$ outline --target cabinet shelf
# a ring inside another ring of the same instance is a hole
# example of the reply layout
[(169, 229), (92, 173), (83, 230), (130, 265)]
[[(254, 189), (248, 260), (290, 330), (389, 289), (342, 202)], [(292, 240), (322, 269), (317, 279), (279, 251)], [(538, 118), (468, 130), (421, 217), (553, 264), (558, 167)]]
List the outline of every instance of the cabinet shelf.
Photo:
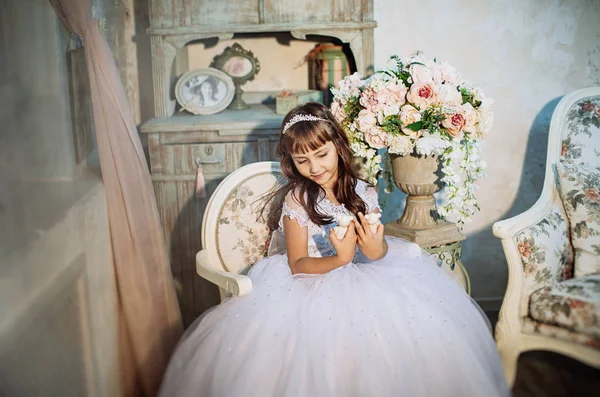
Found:
[(182, 112), (166, 118), (155, 118), (150, 120), (142, 125), (141, 130), (142, 133), (168, 133), (202, 131), (218, 131), (219, 135), (236, 135), (243, 131), (268, 130), (279, 131), (284, 116), (276, 114), (275, 109), (275, 105), (253, 104), (248, 109), (240, 110), (233, 110), (227, 109), (216, 114), (210, 115), (194, 115)]

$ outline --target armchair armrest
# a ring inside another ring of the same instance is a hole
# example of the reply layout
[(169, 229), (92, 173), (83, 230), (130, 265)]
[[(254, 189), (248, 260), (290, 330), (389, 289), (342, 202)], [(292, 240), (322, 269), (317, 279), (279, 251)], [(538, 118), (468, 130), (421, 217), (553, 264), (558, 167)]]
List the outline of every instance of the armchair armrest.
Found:
[(244, 275), (219, 270), (211, 266), (208, 259), (208, 253), (206, 249), (203, 249), (196, 254), (196, 268), (198, 275), (216, 285), (221, 289), (234, 296), (240, 296), (248, 294), (252, 291), (252, 282), (250, 278)]
[(501, 239), (512, 239), (520, 232), (525, 229), (533, 226), (537, 224), (547, 216), (551, 211), (553, 206), (557, 205), (561, 205), (557, 190), (552, 188), (549, 192), (543, 192), (541, 196), (535, 204), (526, 211), (511, 218), (495, 222), (492, 227), (494, 235)]
[(572, 252), (568, 235), (568, 222), (557, 190), (554, 185), (545, 188), (539, 200), (528, 210), (512, 218), (494, 223), (493, 232), (496, 237), (500, 238), (508, 265), (508, 284), (502, 308), (510, 309), (513, 314), (522, 317), (527, 316), (529, 298), (530, 294), (542, 287), (549, 286), (568, 277), (572, 262)]

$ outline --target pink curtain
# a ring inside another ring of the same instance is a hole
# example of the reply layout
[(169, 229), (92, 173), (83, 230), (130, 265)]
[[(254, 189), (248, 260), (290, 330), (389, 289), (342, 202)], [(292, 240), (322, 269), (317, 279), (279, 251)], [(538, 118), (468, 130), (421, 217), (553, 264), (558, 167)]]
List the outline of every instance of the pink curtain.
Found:
[(60, 18), (69, 30), (83, 37), (86, 60), (91, 87), (92, 109), (103, 181), (106, 190), (108, 211), (118, 289), (119, 306), (121, 359), (120, 368), (122, 376), (124, 395), (129, 396), (155, 396), (168, 360), (182, 332), (182, 326), (165, 245), (148, 168), (138, 134), (112, 54), (99, 28), (97, 20), (93, 19), (90, 0), (50, 0)]

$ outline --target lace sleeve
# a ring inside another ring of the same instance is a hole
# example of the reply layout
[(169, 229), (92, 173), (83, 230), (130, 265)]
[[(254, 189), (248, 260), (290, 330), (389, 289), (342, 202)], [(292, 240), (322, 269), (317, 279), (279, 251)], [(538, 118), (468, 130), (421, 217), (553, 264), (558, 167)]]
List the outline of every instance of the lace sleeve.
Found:
[(367, 213), (370, 213), (377, 209), (381, 212), (381, 209), (378, 202), (378, 194), (377, 189), (365, 182), (359, 179), (357, 187), (357, 193), (363, 200), (367, 206)]
[(293, 191), (290, 191), (286, 196), (283, 204), (282, 211), (282, 218), (280, 222), (280, 227), (283, 228), (283, 216), (287, 216), (291, 219), (296, 220), (300, 227), (304, 227), (308, 225), (310, 220), (309, 216), (301, 205), (297, 200)]

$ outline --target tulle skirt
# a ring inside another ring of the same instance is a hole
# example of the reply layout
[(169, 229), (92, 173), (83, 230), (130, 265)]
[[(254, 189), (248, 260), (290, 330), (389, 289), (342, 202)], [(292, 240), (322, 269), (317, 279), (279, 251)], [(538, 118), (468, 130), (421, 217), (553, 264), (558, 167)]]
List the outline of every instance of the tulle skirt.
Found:
[(168, 367), (159, 396), (245, 396), (268, 397), (295, 396), (320, 397), (379, 396), (432, 396), (489, 397), (510, 395), (488, 320), (478, 306), (450, 276), (436, 265), (434, 260), (415, 244), (386, 236), (390, 248), (386, 257), (378, 261), (359, 260), (322, 275), (291, 274), (285, 254), (266, 258), (254, 265), (249, 274), (253, 282), (253, 292), (247, 296), (230, 298), (203, 315), (186, 331)]

